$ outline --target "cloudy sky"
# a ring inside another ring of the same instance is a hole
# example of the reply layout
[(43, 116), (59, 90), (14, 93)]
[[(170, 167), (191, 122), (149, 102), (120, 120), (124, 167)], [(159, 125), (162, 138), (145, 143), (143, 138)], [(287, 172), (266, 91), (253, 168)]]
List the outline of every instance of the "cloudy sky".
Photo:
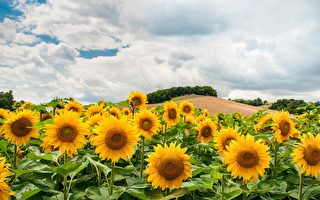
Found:
[(119, 101), (127, 98), (131, 90), (137, 90), (147, 93), (155, 90), (178, 86), (210, 85), (218, 91), (218, 96), (225, 98), (240, 98), (251, 99), (259, 97), (273, 101), (280, 98), (296, 98), (312, 101), (320, 101), (320, 0), (260, 0), (172, 0), (168, 1), (162, 0), (103, 0), (37, 0), (0, 0), (0, 91), (13, 90), (15, 98), (39, 103), (48, 101), (56, 96), (74, 97), (84, 103), (93, 102), (102, 99), (109, 101)]

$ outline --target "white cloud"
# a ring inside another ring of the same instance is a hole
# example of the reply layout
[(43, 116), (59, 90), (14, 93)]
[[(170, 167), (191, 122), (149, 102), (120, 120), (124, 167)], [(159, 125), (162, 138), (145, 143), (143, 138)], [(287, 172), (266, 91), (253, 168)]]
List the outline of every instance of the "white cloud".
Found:
[[(31, 4), (26, 1), (17, 1), (16, 6), (25, 14), (16, 21), (6, 19), (0, 25), (0, 65), (0, 88), (5, 89), (13, 89), (18, 98), (36, 101), (44, 101), (56, 96), (74, 96), (84, 102), (92, 102), (103, 98), (114, 101), (122, 100), (129, 95), (130, 90), (140, 90), (146, 92), (174, 86), (187, 85), (210, 85), (217, 89), (219, 96), (234, 98), (261, 98), (270, 100), (293, 97), (316, 101), (320, 99), (319, 89), (320, 41), (318, 34), (320, 30), (320, 6), (318, 1), (265, 1), (243, 0), (239, 1), (181, 0), (166, 1), (152, 0), (147, 2), (122, 0), (98, 1), (65, 1), (49, 0), (47, 4)], [(116, 57), (99, 57), (91, 59), (82, 59), (77, 50), (106, 49), (120, 48)], [(35, 36), (40, 34), (49, 35), (59, 41), (57, 45), (41, 42)]]

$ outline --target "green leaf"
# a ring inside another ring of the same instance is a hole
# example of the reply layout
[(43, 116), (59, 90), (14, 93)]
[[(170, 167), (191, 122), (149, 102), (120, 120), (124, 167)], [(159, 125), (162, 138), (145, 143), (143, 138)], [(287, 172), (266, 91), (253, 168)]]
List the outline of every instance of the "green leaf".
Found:
[(5, 120), (1, 118), (0, 119), (0, 125), (1, 125), (5, 124)]
[(32, 128), (41, 129), (45, 128), (47, 126), (45, 125), (51, 124), (55, 123), (54, 122), (52, 118), (48, 119), (44, 121), (41, 121), (36, 124), (33, 126), (32, 127)]
[(30, 159), (35, 161), (43, 159), (44, 160), (52, 161), (53, 159), (53, 155), (51, 154), (45, 153), (41, 153), (31, 152), (26, 156)]
[(94, 165), (96, 167), (100, 168), (104, 174), (105, 176), (106, 178), (107, 176), (111, 171), (111, 170), (108, 166), (98, 162), (94, 160), (90, 157), (89, 156), (85, 156), (86, 157), (84, 158), (88, 160), (90, 164)]
[(69, 162), (67, 163), (66, 163), (62, 165), (57, 167), (53, 167), (52, 170), (54, 172), (63, 175), (61, 176), (66, 176), (68, 175), (79, 168), (82, 165), (79, 163), (73, 163)]
[(145, 200), (150, 199), (148, 198), (150, 197), (146, 196), (145, 191), (144, 189), (132, 188), (130, 188), (126, 190), (125, 193), (129, 194), (139, 199)]
[(85, 190), (85, 194), (88, 199), (97, 200), (109, 199), (107, 188), (103, 187), (90, 186), (91, 187), (89, 187)]
[(0, 150), (4, 152), (7, 151), (7, 148), (9, 144), (9, 142), (5, 140), (1, 140), (0, 143)]
[(180, 190), (176, 190), (172, 192), (168, 195), (165, 197), (161, 198), (161, 200), (165, 200), (176, 199), (180, 197), (183, 197), (186, 193), (187, 192), (183, 189), (178, 189)]
[(212, 176), (213, 183), (218, 183), (218, 181), (222, 178), (223, 174), (219, 172), (215, 171), (211, 173), (211, 178)]
[(22, 200), (26, 200), (31, 197), (35, 195), (41, 191), (41, 189), (37, 188), (38, 189), (30, 190), (28, 191), (23, 193), (22, 196)]
[(183, 188), (189, 191), (192, 191), (202, 189), (212, 189), (213, 181), (211, 178), (201, 177), (203, 178), (195, 178), (188, 182), (183, 182), (182, 187)]
[(87, 194), (84, 192), (79, 192), (72, 194), (69, 199), (70, 200), (86, 200), (85, 195)]
[(304, 199), (308, 200), (309, 199), (312, 197), (316, 199), (319, 199), (320, 195), (320, 186), (315, 186), (310, 188), (304, 193), (303, 198)]

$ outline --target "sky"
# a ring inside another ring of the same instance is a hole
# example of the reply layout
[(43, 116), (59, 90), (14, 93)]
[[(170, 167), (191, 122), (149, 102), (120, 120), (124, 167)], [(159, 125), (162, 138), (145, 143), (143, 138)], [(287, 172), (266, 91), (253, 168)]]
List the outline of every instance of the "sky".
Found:
[(13, 90), (15, 99), (41, 103), (49, 101), (54, 97), (72, 97), (84, 103), (91, 103), (102, 99), (114, 102), (125, 100), (133, 89), (146, 93), (176, 86), (210, 86), (217, 90), (219, 98), (237, 98), (252, 99), (260, 97), (264, 100), (273, 101), (284, 98), (303, 99), (307, 101), (320, 101), (320, 0), (303, 0), (240, 0), (236, 1), (228, 0), (150, 0), (146, 1), (136, 0), (67, 0), (0, 0), (0, 91)]

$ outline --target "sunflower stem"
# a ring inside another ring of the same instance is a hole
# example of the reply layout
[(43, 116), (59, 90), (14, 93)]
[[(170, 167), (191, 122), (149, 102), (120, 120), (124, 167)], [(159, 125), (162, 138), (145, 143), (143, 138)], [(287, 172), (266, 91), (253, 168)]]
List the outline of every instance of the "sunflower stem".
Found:
[(115, 164), (116, 163), (112, 162), (112, 168), (110, 180), (109, 190), (109, 194), (110, 196), (113, 192), (114, 181), (115, 175)]
[(166, 133), (167, 129), (166, 131), (167, 127), (167, 125), (165, 122), (164, 126), (163, 139), (163, 146), (165, 146), (166, 142)]
[(299, 177), (299, 191), (298, 200), (302, 200), (302, 195), (303, 197), (302, 191), (303, 183), (304, 179), (303, 174), (300, 174)]
[(224, 176), (222, 173), (221, 182), (221, 200), (224, 200)]
[[(64, 177), (63, 175), (64, 181), (63, 186), (64, 184), (64, 191), (63, 189), (64, 195), (64, 200), (65, 200), (69, 199), (66, 197), (68, 197), (67, 190), (67, 175), (65, 175)], [(66, 164), (68, 160), (68, 157), (66, 151), (64, 153), (64, 164)]]
[(13, 169), (16, 169), (16, 165), (17, 155), (17, 146), (15, 143), (14, 152), (15, 150), (14, 154), (13, 167)]
[(277, 160), (277, 156), (279, 145), (278, 147), (277, 143), (274, 143), (274, 163), (273, 172), (273, 176), (271, 177), (276, 178), (277, 172), (276, 174)]
[(144, 138), (142, 135), (141, 140), (141, 156), (140, 171), (140, 178), (144, 177), (143, 176), (144, 162)]

